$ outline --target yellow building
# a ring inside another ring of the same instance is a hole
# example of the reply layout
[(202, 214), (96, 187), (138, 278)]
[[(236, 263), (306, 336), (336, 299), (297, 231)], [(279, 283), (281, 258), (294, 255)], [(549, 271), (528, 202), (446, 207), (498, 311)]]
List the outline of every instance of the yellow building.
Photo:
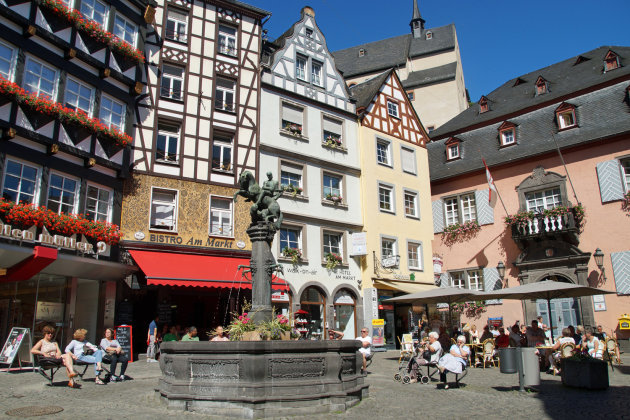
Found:
[(433, 237), (432, 216), (428, 160), (426, 146), (428, 137), (395, 71), (391, 69), (351, 88), (351, 92), (357, 100), (357, 111), (359, 115), (359, 145), (361, 160), (361, 173), (362, 201), (365, 238), (365, 255), (362, 259), (362, 288), (364, 296), (365, 324), (370, 325), (373, 318), (384, 318), (386, 322), (385, 335), (388, 343), (394, 343), (395, 325), (404, 332), (409, 328), (404, 322), (409, 322), (409, 306), (397, 309), (392, 305), (380, 304), (381, 300), (397, 293), (408, 293), (434, 288), (431, 241)]

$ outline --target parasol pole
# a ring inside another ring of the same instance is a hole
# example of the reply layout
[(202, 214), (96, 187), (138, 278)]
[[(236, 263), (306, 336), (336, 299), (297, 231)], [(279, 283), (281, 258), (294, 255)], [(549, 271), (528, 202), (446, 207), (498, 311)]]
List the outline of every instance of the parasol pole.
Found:
[(547, 305), (549, 317), (550, 325), (551, 336), (551, 340), (552, 346), (554, 343), (553, 322), (553, 317), (550, 308), (550, 300), (551, 300), (550, 296), (547, 296)]

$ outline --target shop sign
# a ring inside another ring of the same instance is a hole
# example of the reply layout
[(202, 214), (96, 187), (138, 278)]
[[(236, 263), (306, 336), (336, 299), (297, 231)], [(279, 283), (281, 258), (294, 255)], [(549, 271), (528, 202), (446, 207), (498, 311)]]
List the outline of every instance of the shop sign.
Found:
[(351, 235), (352, 249), (351, 256), (360, 256), (367, 255), (367, 232), (358, 232)]
[(102, 241), (97, 242), (95, 250), (93, 245), (87, 241), (86, 237), (82, 235), (80, 241), (76, 241), (76, 234), (68, 237), (60, 235), (51, 235), (46, 227), (42, 227), (42, 231), (36, 238), (36, 230), (37, 226), (33, 225), (29, 229), (25, 230), (14, 228), (10, 225), (0, 222), (0, 237), (7, 239), (36, 243), (41, 243), (42, 245), (78, 251), (85, 254), (94, 254), (92, 253), (102, 254), (106, 252), (108, 248), (107, 244)]
[(384, 332), (384, 319), (372, 319), (372, 343), (374, 347), (380, 347), (385, 345)]
[(594, 311), (606, 311), (607, 309), (604, 295), (593, 295), (592, 297), (593, 301)]
[(387, 305), (380, 305), (378, 306), (379, 310), (394, 310), (394, 305), (389, 304)]
[(284, 292), (273, 292), (271, 296), (272, 301), (275, 302), (289, 302), (289, 297), (288, 293)]
[(51, 302), (37, 301), (36, 317), (38, 321), (57, 321), (63, 319), (63, 311), (64, 307), (63, 303), (55, 302)]
[(149, 236), (149, 241), (151, 242), (168, 244), (179, 245), (194, 246), (211, 248), (232, 249), (234, 248), (235, 241), (232, 239), (224, 239), (209, 237), (204, 239), (200, 238), (190, 237), (187, 241), (182, 236), (158, 234), (151, 233)]

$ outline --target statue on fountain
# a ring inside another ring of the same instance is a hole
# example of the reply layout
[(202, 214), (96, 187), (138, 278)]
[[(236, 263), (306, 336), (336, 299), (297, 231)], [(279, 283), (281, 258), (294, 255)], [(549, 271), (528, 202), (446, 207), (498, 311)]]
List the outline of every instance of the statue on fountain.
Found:
[(277, 200), (283, 193), (283, 189), (279, 188), (279, 184), (277, 180), (273, 180), (273, 176), (271, 172), (267, 172), (267, 180), (263, 182), (262, 189), (255, 180), (254, 175), (248, 171), (243, 171), (239, 178), (239, 184), (240, 190), (235, 193), (233, 199), (235, 202), (238, 195), (245, 197), (246, 201), (255, 203), (250, 207), (251, 224), (254, 225), (260, 222), (269, 222), (276, 230), (280, 228), (283, 217), (280, 207)]

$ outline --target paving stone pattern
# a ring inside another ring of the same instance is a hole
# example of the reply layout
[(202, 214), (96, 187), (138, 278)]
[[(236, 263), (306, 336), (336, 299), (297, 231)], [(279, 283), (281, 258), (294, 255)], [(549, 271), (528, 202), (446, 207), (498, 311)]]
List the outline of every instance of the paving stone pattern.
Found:
[[(587, 391), (563, 387), (559, 378), (541, 372), (540, 392), (519, 393), (517, 375), (501, 374), (497, 368), (473, 368), (464, 379), (460, 389), (438, 390), (435, 383), (404, 385), (392, 379), (398, 368), (398, 352), (390, 351), (376, 354), (368, 376), (370, 397), (346, 412), (309, 417), (309, 419), (392, 419), (437, 418), (460, 419), (478, 416), (482, 418), (545, 419), (589, 418), (630, 419), (628, 400), (630, 396), (630, 354), (622, 355), (623, 365), (609, 373), (611, 387), (606, 391)], [(30, 406), (61, 406), (64, 410), (57, 414), (30, 418), (53, 419), (120, 419), (124, 418), (143, 419), (216, 419), (220, 418), (194, 413), (168, 411), (161, 403), (154, 393), (160, 373), (158, 364), (140, 361), (131, 363), (127, 372), (135, 380), (99, 386), (94, 384), (91, 368), (87, 373), (82, 389), (69, 389), (64, 373), (59, 372), (55, 379), (55, 387), (48, 387), (45, 379), (36, 373), (0, 373), (0, 418), (15, 418), (4, 414), (9, 410)]]

